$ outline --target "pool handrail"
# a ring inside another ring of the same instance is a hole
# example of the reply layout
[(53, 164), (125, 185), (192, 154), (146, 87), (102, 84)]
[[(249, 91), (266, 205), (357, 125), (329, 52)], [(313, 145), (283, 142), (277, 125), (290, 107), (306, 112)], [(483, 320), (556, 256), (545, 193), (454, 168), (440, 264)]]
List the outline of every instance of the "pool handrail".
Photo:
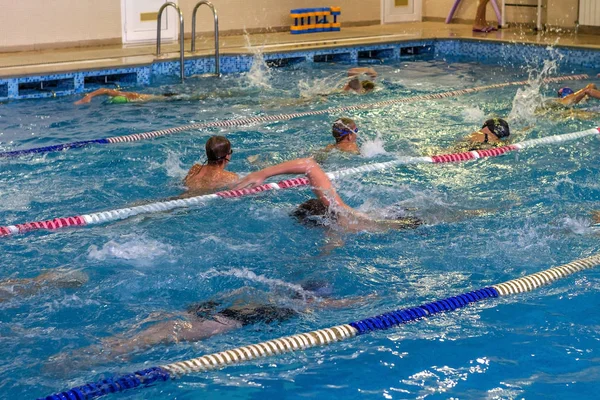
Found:
[(214, 17), (214, 31), (215, 53), (215, 75), (220, 78), (219, 49), (219, 39), (218, 20), (218, 16), (217, 11), (213, 4), (209, 1), (205, 0), (202, 0), (196, 4), (193, 10), (192, 23), (191, 53), (195, 52), (196, 34), (196, 25), (197, 11), (199, 7), (205, 4), (211, 9)]
[(161, 48), (161, 24), (162, 14), (164, 10), (168, 7), (174, 7), (178, 13), (180, 22), (179, 24), (180, 36), (180, 72), (182, 84), (185, 78), (184, 67), (184, 23), (183, 14), (181, 10), (178, 5), (172, 2), (167, 2), (161, 6), (158, 12), (157, 21), (157, 36), (156, 53), (156, 57), (159, 57), (161, 53), (160, 46)]

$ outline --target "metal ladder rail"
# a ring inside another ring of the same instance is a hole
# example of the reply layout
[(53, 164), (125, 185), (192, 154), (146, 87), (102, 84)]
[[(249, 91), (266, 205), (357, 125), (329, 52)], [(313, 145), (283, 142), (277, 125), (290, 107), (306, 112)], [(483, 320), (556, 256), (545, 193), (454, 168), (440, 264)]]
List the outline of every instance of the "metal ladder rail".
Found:
[(202, 0), (196, 4), (193, 10), (192, 24), (192, 28), (191, 51), (195, 52), (196, 26), (196, 21), (197, 11), (200, 6), (204, 4), (210, 7), (213, 13), (214, 19), (214, 30), (215, 52), (215, 74), (220, 77), (219, 51), (219, 44), (218, 21), (218, 17), (217, 12), (214, 6), (211, 2), (206, 0)]
[(156, 57), (160, 56), (161, 36), (161, 23), (162, 13), (164, 9), (170, 6), (174, 7), (177, 11), (179, 15), (180, 25), (179, 27), (180, 31), (180, 68), (181, 80), (183, 84), (185, 76), (184, 69), (184, 23), (183, 14), (180, 9), (174, 2), (168, 2), (161, 6), (158, 12), (157, 23), (157, 36)]

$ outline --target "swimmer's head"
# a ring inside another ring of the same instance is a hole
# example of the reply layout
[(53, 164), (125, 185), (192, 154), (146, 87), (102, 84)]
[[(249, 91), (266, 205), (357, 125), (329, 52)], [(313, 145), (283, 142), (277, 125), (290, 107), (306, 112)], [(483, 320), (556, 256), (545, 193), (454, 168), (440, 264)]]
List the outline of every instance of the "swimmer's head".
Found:
[(302, 288), (306, 291), (312, 292), (315, 296), (322, 297), (330, 297), (333, 293), (333, 289), (330, 283), (326, 281), (322, 280), (314, 279), (310, 279), (301, 283)]
[(361, 85), (362, 89), (364, 92), (368, 92), (374, 90), (375, 86), (375, 84), (373, 81), (367, 80), (363, 80), (362, 82), (361, 80)]
[(483, 124), (482, 129), (487, 127), (492, 133), (500, 139), (507, 138), (510, 134), (509, 125), (504, 119), (498, 118), (494, 118), (488, 120)]
[(231, 148), (231, 145), (228, 139), (222, 136), (212, 136), (206, 143), (206, 153), (208, 164), (217, 164), (223, 162), (227, 162), (230, 160), (230, 156), (233, 152)]
[(574, 92), (571, 88), (567, 87), (562, 87), (564, 88), (559, 89), (557, 93), (557, 94), (559, 98), (563, 98), (569, 95), (574, 93)]
[(358, 131), (356, 124), (352, 119), (348, 118), (339, 118), (333, 123), (332, 128), (332, 134), (336, 141), (338, 143), (345, 139), (354, 140), (356, 139), (356, 135)]
[(168, 92), (162, 94), (163, 97), (171, 97), (178, 96), (178, 93)]
[(318, 199), (310, 199), (299, 205), (291, 214), (291, 215), (299, 220), (299, 222), (310, 225), (319, 226), (328, 225), (329, 220), (335, 217), (335, 213), (330, 210), (323, 202)]

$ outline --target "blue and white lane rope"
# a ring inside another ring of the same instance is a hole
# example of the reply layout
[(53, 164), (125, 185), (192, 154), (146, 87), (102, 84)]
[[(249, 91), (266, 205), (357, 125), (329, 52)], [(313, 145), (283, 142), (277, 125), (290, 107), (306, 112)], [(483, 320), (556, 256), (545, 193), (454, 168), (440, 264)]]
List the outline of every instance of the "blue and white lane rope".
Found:
[[(91, 140), (27, 149), (0, 152), (0, 158), (8, 158), (17, 157), (29, 154), (36, 154), (60, 151), (72, 148), (85, 147), (94, 144), (109, 144), (131, 142), (159, 137), (190, 130), (217, 127), (227, 128), (252, 125), (262, 123), (288, 120), (302, 117), (368, 109), (418, 101), (439, 99), (463, 95), (491, 89), (528, 84), (529, 80), (512, 82), (482, 86), (473, 88), (424, 95), (356, 105), (330, 108), (324, 110), (285, 114), (261, 116), (230, 120), (226, 120), (186, 125), (154, 131)], [(542, 79), (542, 83), (553, 83), (565, 81), (589, 79), (588, 75), (584, 74)]]
[(600, 254), (592, 256), (526, 276), (495, 285), (411, 308), (401, 309), (346, 324), (281, 338), (207, 355), (197, 358), (142, 370), (133, 373), (106, 379), (73, 388), (67, 391), (41, 398), (37, 400), (90, 400), (109, 393), (119, 392), (138, 387), (145, 387), (154, 382), (165, 381), (187, 374), (212, 370), (247, 361), (315, 347), (327, 345), (373, 331), (384, 330), (447, 311), (452, 311), (476, 302), (509, 295), (528, 292), (580, 271), (592, 268), (600, 264)]

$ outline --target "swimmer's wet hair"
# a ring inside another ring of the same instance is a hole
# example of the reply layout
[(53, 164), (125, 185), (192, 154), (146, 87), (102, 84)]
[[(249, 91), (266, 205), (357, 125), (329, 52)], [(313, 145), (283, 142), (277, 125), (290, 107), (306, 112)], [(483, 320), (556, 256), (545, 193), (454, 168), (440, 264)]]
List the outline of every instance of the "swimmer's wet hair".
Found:
[(328, 221), (333, 218), (335, 218), (335, 215), (323, 202), (318, 199), (310, 199), (299, 205), (291, 214), (291, 215), (299, 220), (299, 222), (309, 225), (320, 226), (328, 225)]
[(332, 126), (332, 135), (335, 139), (337, 143), (345, 136), (352, 133), (357, 133), (358, 130), (355, 121), (349, 118), (342, 117), (337, 119)]
[(224, 160), (226, 156), (231, 154), (231, 145), (230, 141), (226, 138), (222, 136), (213, 136), (208, 139), (205, 146), (208, 164), (214, 164)]
[(483, 124), (482, 129), (486, 127), (500, 139), (510, 136), (510, 131), (508, 123), (504, 119), (498, 118), (494, 118), (488, 120)]

